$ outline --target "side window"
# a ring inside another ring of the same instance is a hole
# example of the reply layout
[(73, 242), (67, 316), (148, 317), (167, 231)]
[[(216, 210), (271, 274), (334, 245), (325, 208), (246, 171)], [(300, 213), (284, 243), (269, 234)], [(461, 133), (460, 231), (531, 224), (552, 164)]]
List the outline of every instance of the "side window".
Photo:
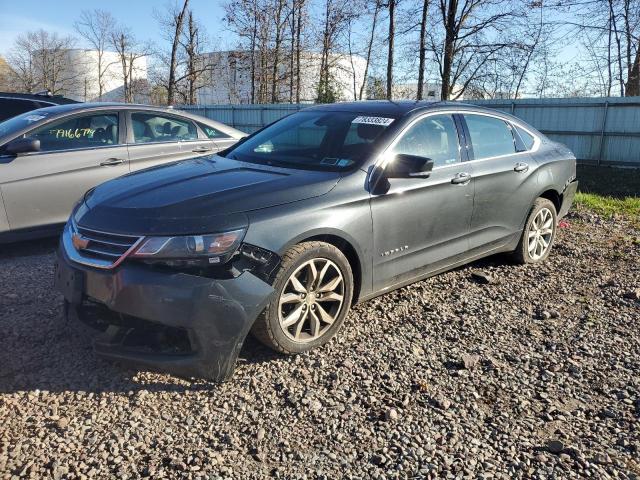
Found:
[(131, 115), (134, 140), (135, 143), (168, 142), (191, 140), (197, 139), (197, 130), (195, 124), (189, 121), (169, 116), (164, 116), (151, 113), (134, 113)]
[(32, 131), (26, 135), (40, 140), (40, 146), (41, 152), (85, 148), (94, 148), (118, 144), (118, 113), (111, 114), (98, 114), (79, 116), (50, 123)]
[(202, 124), (203, 123), (198, 123), (198, 124), (205, 134), (209, 139), (226, 138), (231, 138), (226, 134), (221, 131), (214, 128), (208, 125)]
[(530, 150), (534, 147), (535, 140), (534, 136), (529, 133), (525, 130), (520, 127), (516, 126), (514, 126), (523, 142), (526, 149), (526, 150)]
[(435, 167), (456, 163), (460, 161), (457, 132), (452, 115), (431, 115), (419, 120), (405, 132), (393, 149), (393, 153), (400, 154), (410, 154), (429, 158), (433, 160)]
[(514, 137), (507, 123), (498, 118), (488, 116), (480, 115), (465, 114), (464, 116), (470, 135), (475, 159), (479, 159), (511, 154), (516, 152)]

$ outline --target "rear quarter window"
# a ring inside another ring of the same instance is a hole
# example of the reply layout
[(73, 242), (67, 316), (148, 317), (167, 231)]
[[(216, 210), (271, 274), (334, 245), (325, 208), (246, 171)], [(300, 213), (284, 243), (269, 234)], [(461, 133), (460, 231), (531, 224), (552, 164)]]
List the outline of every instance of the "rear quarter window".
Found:
[(535, 143), (535, 137), (529, 133), (527, 131), (516, 125), (515, 128), (523, 142), (524, 146), (525, 146), (526, 150), (531, 150), (533, 147)]
[(230, 138), (230, 136), (219, 130), (206, 124), (198, 123), (198, 124), (207, 137), (211, 139)]

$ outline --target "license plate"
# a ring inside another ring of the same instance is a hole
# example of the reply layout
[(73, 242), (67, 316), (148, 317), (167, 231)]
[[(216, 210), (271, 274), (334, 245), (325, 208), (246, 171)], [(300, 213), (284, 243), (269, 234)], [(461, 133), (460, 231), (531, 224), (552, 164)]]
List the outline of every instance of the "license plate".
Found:
[(81, 304), (84, 286), (84, 272), (72, 269), (58, 263), (56, 263), (55, 274), (55, 288), (60, 291), (68, 302), (76, 304)]

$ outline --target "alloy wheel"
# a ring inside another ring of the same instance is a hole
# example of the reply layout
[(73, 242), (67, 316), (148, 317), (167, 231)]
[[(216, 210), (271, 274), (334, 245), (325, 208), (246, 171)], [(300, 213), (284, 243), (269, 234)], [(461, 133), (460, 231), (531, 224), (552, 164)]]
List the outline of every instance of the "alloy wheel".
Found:
[(308, 342), (318, 339), (327, 332), (336, 320), (341, 312), (343, 305), (345, 283), (342, 273), (335, 263), (325, 258), (315, 258), (305, 262), (294, 271), (286, 282), (279, 299), (278, 311), (280, 326), (287, 337), (296, 342)]
[(541, 258), (546, 254), (550, 247), (553, 236), (554, 228), (553, 222), (554, 218), (552, 212), (547, 208), (541, 208), (538, 212), (531, 223), (528, 234), (528, 243), (527, 245), (529, 254), (532, 260), (537, 260)]

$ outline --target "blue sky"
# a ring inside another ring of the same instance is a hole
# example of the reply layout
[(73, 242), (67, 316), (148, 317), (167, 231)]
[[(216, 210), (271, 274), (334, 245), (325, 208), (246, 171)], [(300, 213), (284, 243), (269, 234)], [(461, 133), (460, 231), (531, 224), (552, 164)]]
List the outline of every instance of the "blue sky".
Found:
[[(163, 8), (168, 2), (164, 0), (113, 0), (103, 1), (87, 0), (83, 1), (75, 0), (0, 0), (0, 55), (4, 55), (9, 51), (16, 36), (23, 32), (41, 28), (63, 34), (74, 34), (73, 23), (83, 9), (89, 10), (97, 8), (109, 11), (119, 22), (132, 28), (140, 40), (161, 41), (158, 31), (157, 23), (153, 16), (153, 8)], [(197, 17), (205, 26), (212, 39), (225, 39), (229, 41), (230, 32), (222, 31), (224, 12), (221, 1), (213, 0), (191, 0), (191, 5)]]

